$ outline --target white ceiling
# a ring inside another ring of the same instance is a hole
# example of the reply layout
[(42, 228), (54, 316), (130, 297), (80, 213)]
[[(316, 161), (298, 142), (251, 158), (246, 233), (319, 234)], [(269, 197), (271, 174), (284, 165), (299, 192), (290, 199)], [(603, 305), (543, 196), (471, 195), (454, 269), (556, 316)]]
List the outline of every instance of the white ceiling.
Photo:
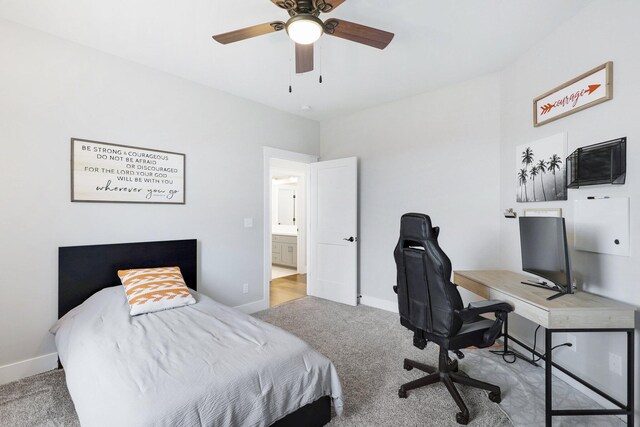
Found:
[[(590, 0), (349, 0), (328, 15), (394, 32), (397, 36), (384, 51), (324, 35), (316, 49), (316, 71), (291, 78), (293, 93), (289, 94), (291, 44), (284, 31), (224, 46), (212, 41), (212, 35), (256, 24), (285, 19), (289, 15), (266, 0), (0, 0), (0, 17), (31, 27), (191, 80), (292, 113), (317, 120), (356, 111), (501, 69), (588, 4)], [(324, 83), (318, 84), (319, 67), (322, 71)], [(311, 105), (311, 111), (302, 111), (301, 105)]]

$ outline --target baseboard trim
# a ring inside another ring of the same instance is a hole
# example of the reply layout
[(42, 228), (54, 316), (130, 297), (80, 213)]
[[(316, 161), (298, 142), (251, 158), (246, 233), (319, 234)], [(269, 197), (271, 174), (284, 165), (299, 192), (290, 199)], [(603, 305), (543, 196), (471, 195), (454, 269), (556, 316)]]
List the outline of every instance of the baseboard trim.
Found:
[(397, 302), (369, 296), (363, 294), (360, 298), (360, 304), (380, 309), (396, 313), (398, 313), (398, 309)]
[(58, 357), (57, 353), (51, 353), (45, 355), (29, 359), (6, 365), (0, 367), (0, 384), (4, 384), (44, 372), (57, 368), (57, 361)]
[(269, 308), (269, 304), (264, 299), (256, 301), (238, 306), (235, 306), (234, 308), (247, 314), (255, 313)]

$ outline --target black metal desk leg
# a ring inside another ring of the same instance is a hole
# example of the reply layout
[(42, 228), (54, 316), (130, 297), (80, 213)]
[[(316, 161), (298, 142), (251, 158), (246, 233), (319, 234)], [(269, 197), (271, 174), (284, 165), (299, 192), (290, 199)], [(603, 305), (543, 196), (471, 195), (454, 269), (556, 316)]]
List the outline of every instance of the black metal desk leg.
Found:
[(507, 315), (504, 321), (504, 325), (503, 342), (504, 346), (503, 347), (503, 351), (506, 353), (508, 350), (508, 315)]
[(551, 427), (552, 423), (552, 350), (552, 331), (549, 329), (545, 329), (545, 424), (547, 427)]
[(634, 426), (634, 398), (635, 400), (634, 391), (634, 351), (635, 347), (634, 338), (635, 329), (627, 330), (627, 412), (628, 410), (627, 419), (627, 426)]

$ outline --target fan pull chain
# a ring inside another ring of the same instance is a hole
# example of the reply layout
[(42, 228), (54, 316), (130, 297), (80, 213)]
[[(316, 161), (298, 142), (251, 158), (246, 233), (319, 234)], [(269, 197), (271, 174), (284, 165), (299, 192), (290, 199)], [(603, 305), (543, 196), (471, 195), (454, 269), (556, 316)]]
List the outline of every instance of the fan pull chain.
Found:
[(288, 69), (289, 73), (289, 85), (288, 92), (291, 93), (292, 93), (292, 58), (293, 46), (295, 46), (291, 43), (290, 42), (289, 57), (289, 65)]
[(321, 84), (323, 83), (322, 72), (322, 44), (320, 40), (318, 40), (317, 44), (319, 49), (319, 53), (318, 57), (319, 61), (319, 84)]

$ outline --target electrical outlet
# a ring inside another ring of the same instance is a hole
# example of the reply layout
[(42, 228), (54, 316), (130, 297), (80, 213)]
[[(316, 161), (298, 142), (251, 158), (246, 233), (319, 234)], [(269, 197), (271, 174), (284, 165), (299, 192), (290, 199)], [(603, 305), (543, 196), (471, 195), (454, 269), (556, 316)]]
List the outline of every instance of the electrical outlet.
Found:
[(609, 355), (609, 370), (614, 373), (620, 376), (622, 376), (622, 360), (621, 356), (618, 355), (610, 352)]
[(253, 226), (253, 219), (251, 218), (244, 218), (244, 228), (252, 228)]
[(249, 286), (248, 283), (244, 283), (242, 288), (243, 294), (247, 294), (249, 290), (249, 288), (248, 290)]
[(575, 352), (577, 351), (576, 340), (576, 336), (572, 334), (567, 334), (566, 339), (566, 341), (572, 344), (570, 348), (573, 352)]

